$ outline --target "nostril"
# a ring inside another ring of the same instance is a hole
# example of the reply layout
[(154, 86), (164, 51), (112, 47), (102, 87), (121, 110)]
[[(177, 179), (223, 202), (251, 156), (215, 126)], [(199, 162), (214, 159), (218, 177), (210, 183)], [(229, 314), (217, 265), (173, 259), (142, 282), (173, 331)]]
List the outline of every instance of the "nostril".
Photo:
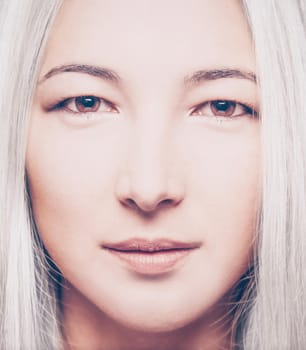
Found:
[(138, 202), (130, 198), (127, 198), (123, 203), (127, 206), (131, 208), (133, 208), (139, 211), (147, 212), (151, 212), (158, 208), (163, 207), (169, 206), (174, 204), (174, 200), (170, 199), (166, 199), (162, 200), (157, 203), (153, 204), (145, 203), (136, 203)]
[(137, 206), (136, 202), (132, 199), (130, 198), (127, 199), (123, 202), (128, 206), (132, 208), (136, 208)]
[(162, 200), (160, 204), (160, 205), (164, 206), (171, 205), (174, 201), (171, 199), (164, 199), (166, 200)]

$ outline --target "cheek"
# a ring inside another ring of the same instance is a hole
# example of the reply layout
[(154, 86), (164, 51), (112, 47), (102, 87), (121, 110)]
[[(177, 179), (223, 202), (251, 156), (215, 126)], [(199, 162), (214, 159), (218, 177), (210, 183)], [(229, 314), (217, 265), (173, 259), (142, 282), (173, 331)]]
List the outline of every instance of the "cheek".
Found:
[[(91, 130), (85, 128), (75, 129), (67, 129), (62, 122), (55, 119), (42, 120), (41, 116), (34, 115), (29, 137), (27, 151), (26, 166), (29, 182), (32, 205), (36, 224), (41, 237), (46, 247), (53, 257), (60, 261), (75, 250), (76, 255), (82, 253), (83, 244), (92, 245), (96, 238), (101, 236), (101, 223), (110, 221), (110, 216), (106, 209), (112, 207), (112, 184), (114, 180), (114, 170), (118, 168), (122, 157), (119, 139), (122, 134), (119, 127), (104, 125), (101, 129)], [(69, 246), (69, 252), (62, 253)]]
[(197, 283), (199, 293), (195, 293), (194, 308), (200, 303), (201, 293), (206, 293), (207, 300), (214, 301), (229, 290), (232, 286), (248, 268), (252, 261), (257, 219), (261, 198), (261, 161), (260, 128), (259, 123), (247, 123), (240, 132), (231, 133), (207, 132), (202, 129), (190, 139), (185, 138), (188, 148), (180, 149), (185, 159), (185, 168), (190, 175), (188, 179), (188, 189), (185, 204), (184, 216), (188, 218), (188, 222), (191, 232), (199, 232), (204, 242), (204, 247), (199, 256), (199, 263), (195, 265), (190, 273), (201, 277)]
[(187, 163), (188, 173), (192, 174), (189, 179), (190, 189), (194, 195), (189, 205), (190, 214), (197, 226), (202, 228), (208, 255), (216, 265), (223, 264), (224, 271), (237, 268), (241, 273), (241, 266), (246, 264), (251, 252), (260, 204), (261, 196), (261, 161), (260, 128), (258, 121), (251, 122), (247, 121), (240, 129), (227, 131), (223, 134), (219, 133), (209, 133), (201, 132), (202, 137), (195, 137), (193, 142), (193, 158)]

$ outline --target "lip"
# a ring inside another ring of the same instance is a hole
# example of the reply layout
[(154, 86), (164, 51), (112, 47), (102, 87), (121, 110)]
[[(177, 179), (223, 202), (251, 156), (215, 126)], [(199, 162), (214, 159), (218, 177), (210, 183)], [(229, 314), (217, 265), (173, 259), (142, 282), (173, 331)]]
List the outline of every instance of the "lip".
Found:
[(185, 242), (166, 239), (147, 240), (140, 238), (135, 238), (124, 241), (104, 244), (101, 247), (117, 258), (118, 258), (123, 265), (129, 269), (140, 274), (151, 275), (156, 275), (168, 272), (178, 266), (178, 264), (183, 262), (188, 255), (201, 246), (201, 243), (197, 242)]

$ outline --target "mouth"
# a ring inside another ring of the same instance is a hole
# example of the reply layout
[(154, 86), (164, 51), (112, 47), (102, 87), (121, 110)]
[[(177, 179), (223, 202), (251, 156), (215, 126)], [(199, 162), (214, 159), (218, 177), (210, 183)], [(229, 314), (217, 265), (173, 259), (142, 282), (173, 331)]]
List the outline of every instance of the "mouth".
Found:
[(131, 239), (125, 241), (113, 243), (107, 243), (102, 245), (102, 248), (109, 252), (113, 256), (117, 258), (128, 269), (140, 274), (149, 275), (157, 275), (166, 273), (181, 265), (188, 255), (189, 255), (202, 245), (198, 242), (185, 242), (162, 239), (151, 241), (144, 239)]

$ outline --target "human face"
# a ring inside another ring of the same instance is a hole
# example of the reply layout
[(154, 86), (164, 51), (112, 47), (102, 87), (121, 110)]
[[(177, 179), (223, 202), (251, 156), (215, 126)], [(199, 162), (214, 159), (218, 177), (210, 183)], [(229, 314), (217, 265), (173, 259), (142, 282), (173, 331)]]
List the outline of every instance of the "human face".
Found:
[[(90, 5), (82, 0), (66, 1), (56, 20), (48, 41), (32, 110), (26, 164), (34, 215), (39, 234), (46, 248), (72, 289), (78, 292), (78, 298), (88, 300), (96, 311), (104, 313), (117, 322), (134, 329), (149, 331), (169, 331), (188, 324), (216, 308), (226, 293), (247, 269), (252, 253), (255, 220), (259, 202), (260, 176), (260, 122), (251, 110), (258, 111), (257, 89), (251, 72), (256, 70), (250, 34), (238, 1), (216, 0), (162, 0), (149, 1), (91, 0)], [(170, 253), (137, 253), (148, 256), (141, 261), (131, 253), (122, 253), (123, 259), (105, 247), (131, 239), (146, 239), (146, 247), (157, 239), (183, 242), (193, 246), (175, 261)], [(85, 65), (103, 67), (104, 70), (84, 69)], [(189, 79), (196, 71), (207, 71), (195, 75), (193, 79)], [(54, 70), (64, 64), (69, 67)]]

